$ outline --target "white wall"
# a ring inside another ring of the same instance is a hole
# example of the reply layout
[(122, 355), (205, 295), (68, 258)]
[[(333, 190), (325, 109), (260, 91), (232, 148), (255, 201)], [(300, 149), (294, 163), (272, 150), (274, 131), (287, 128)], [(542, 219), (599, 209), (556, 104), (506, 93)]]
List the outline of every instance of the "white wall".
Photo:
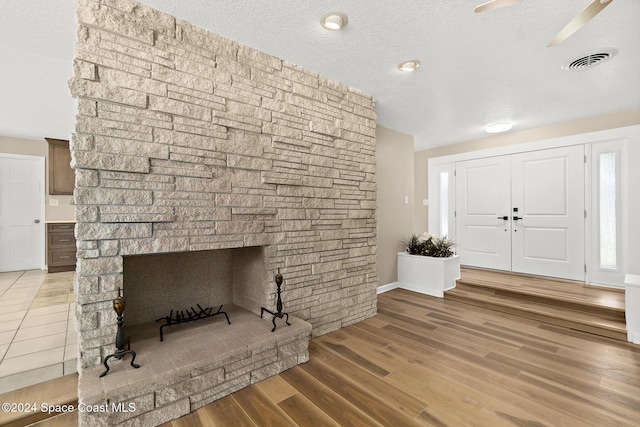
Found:
[(627, 235), (628, 241), (627, 262), (627, 273), (640, 275), (640, 222), (638, 218), (640, 211), (640, 137), (628, 144), (628, 157), (627, 161), (628, 169), (628, 180), (629, 184), (628, 195), (628, 231)]
[(69, 140), (75, 124), (75, 103), (66, 84), (72, 73), (72, 61), (62, 61), (45, 56), (32, 54), (0, 45), (0, 56), (3, 60), (0, 70), (0, 92), (2, 99), (0, 103), (0, 136), (38, 139), (46, 137)]

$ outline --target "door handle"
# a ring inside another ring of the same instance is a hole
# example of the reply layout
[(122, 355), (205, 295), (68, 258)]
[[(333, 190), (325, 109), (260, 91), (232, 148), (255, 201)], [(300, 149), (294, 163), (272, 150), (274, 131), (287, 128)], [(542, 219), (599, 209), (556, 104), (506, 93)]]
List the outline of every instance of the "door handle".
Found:
[(496, 218), (506, 221), (508, 220), (508, 216), (499, 216)]
[(35, 223), (37, 224), (41, 222), (40, 221), (39, 219), (35, 219), (34, 222)]
[(513, 216), (513, 220), (516, 221), (521, 219), (525, 219), (523, 217)]

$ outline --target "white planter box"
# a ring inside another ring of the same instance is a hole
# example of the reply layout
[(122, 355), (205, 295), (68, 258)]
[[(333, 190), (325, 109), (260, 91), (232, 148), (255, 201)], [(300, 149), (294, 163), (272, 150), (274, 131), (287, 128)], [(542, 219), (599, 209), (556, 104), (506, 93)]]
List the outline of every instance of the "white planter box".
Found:
[(627, 333), (628, 341), (636, 344), (640, 344), (640, 275), (630, 274), (626, 274), (625, 279), (625, 299), (626, 321)]
[(397, 254), (398, 268), (398, 277), (399, 287), (405, 289), (441, 298), (444, 296), (444, 291), (455, 288), (456, 284), (456, 280), (460, 278), (460, 259), (458, 255), (447, 258), (438, 258), (414, 255), (403, 252)]

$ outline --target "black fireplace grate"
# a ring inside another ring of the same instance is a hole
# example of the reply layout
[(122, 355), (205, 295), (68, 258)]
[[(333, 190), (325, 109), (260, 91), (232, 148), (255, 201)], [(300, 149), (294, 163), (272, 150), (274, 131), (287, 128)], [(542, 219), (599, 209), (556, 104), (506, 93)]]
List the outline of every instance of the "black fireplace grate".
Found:
[(160, 340), (164, 342), (163, 331), (164, 327), (181, 324), (213, 317), (222, 313), (226, 318), (228, 324), (231, 324), (228, 314), (222, 310), (223, 305), (222, 304), (214, 314), (212, 307), (204, 308), (199, 305), (201, 304), (196, 304), (198, 309), (191, 307), (189, 309), (181, 310), (171, 311), (169, 315), (157, 319), (156, 322), (164, 321), (165, 323), (160, 326)]

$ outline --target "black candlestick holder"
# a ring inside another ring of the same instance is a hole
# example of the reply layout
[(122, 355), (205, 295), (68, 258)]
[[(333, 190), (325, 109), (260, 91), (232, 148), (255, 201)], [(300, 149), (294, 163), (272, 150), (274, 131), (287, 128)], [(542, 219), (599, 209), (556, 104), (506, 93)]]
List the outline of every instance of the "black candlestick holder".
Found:
[(283, 282), (283, 277), (280, 273), (280, 268), (278, 268), (278, 272), (275, 277), (275, 281), (277, 286), (277, 301), (276, 306), (277, 312), (273, 312), (263, 307), (261, 309), (261, 319), (265, 311), (273, 316), (272, 320), (273, 326), (271, 332), (274, 332), (276, 328), (276, 318), (285, 318), (286, 325), (291, 325), (288, 320), (288, 313), (283, 312), (283, 305), (281, 297), (281, 286)]
[(119, 360), (128, 354), (132, 354), (131, 366), (138, 369), (140, 365), (134, 363), (137, 354), (131, 350), (124, 350), (127, 343), (123, 328), (123, 313), (126, 305), (125, 300), (121, 293), (121, 287), (118, 290), (118, 296), (113, 301), (113, 307), (117, 315), (117, 326), (116, 343), (117, 351), (113, 354), (107, 356), (103, 363), (106, 369), (99, 377), (104, 377), (109, 371), (108, 361), (112, 358)]

